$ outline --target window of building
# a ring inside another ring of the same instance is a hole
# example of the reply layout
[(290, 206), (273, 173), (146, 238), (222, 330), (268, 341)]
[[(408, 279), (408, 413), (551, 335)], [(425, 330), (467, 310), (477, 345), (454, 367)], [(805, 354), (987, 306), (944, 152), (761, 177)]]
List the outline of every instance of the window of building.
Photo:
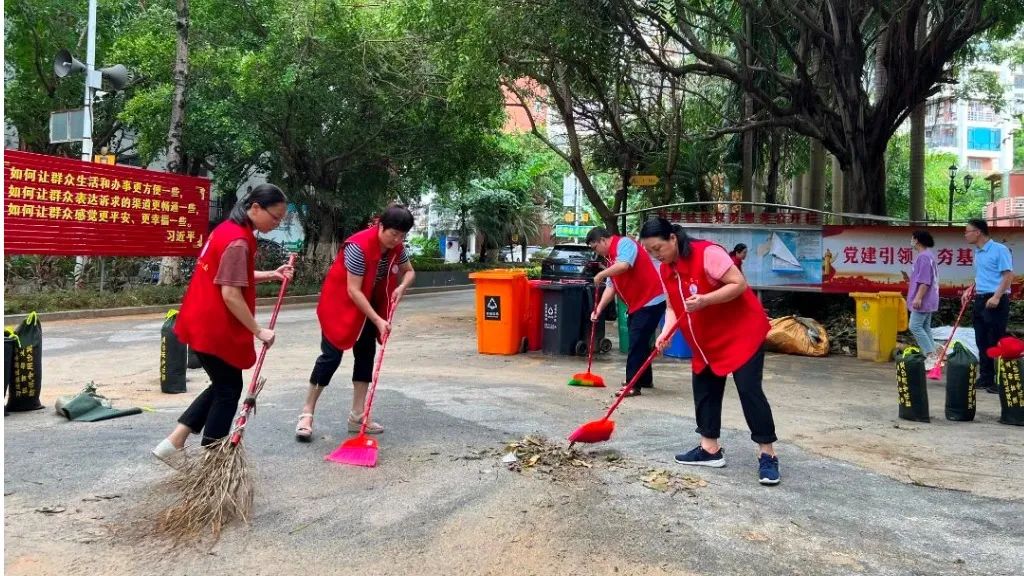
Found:
[(1016, 74), (1014, 77), (1014, 89), (1024, 89), (1024, 74)]
[(993, 121), (996, 116), (992, 107), (982, 102), (972, 101), (968, 105), (968, 121)]
[(973, 127), (968, 129), (967, 140), (967, 148), (974, 150), (999, 151), (1001, 148), (1001, 130), (990, 128)]
[(985, 169), (985, 165), (984, 160), (980, 158), (968, 157), (967, 162), (968, 166), (967, 167), (969, 171), (974, 172), (981, 171)]

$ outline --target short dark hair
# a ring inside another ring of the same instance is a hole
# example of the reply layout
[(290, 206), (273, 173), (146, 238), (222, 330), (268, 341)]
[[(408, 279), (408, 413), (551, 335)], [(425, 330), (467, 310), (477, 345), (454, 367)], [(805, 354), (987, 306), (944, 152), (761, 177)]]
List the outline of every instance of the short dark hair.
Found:
[(690, 239), (683, 228), (678, 225), (674, 225), (664, 218), (652, 218), (645, 222), (640, 232), (639, 237), (643, 239), (654, 237), (667, 241), (672, 233), (676, 236), (679, 254), (683, 258), (688, 258), (691, 252)]
[(747, 249), (747, 245), (744, 243), (737, 243), (733, 249), (730, 253), (730, 255), (735, 255)]
[(990, 235), (987, 222), (985, 220), (977, 218), (972, 218), (967, 221), (967, 224), (975, 228), (986, 236)]
[(917, 230), (912, 233), (913, 238), (919, 243), (926, 247), (930, 248), (934, 246), (934, 240), (932, 236), (928, 231), (922, 230)]
[(603, 239), (611, 237), (611, 234), (605, 228), (601, 227), (595, 227), (589, 231), (585, 239), (585, 243), (589, 245), (596, 243)]
[(271, 206), (287, 202), (287, 198), (281, 189), (275, 185), (268, 183), (263, 183), (251, 189), (240, 201), (235, 204), (230, 213), (228, 219), (240, 225), (245, 225), (250, 223), (248, 212), (252, 205), (256, 204), (265, 209)]
[(405, 206), (398, 204), (393, 204), (384, 211), (379, 220), (384, 230), (391, 229), (395, 229), (401, 232), (406, 233), (413, 227), (414, 219), (411, 213)]

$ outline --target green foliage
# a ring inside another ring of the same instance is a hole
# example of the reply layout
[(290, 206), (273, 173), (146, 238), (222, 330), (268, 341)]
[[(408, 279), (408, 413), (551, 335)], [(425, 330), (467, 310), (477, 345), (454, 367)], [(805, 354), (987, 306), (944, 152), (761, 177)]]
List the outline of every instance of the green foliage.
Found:
[[(886, 193), (889, 216), (905, 219), (909, 217), (910, 168), (909, 153), (909, 134), (902, 134), (895, 137), (890, 141), (887, 153), (887, 188)], [(948, 213), (949, 191), (949, 166), (957, 164), (957, 156), (946, 153), (927, 153), (925, 160), (925, 214), (928, 219), (942, 221), (946, 220)], [(963, 191), (965, 170), (960, 170), (957, 176), (953, 207), (953, 219), (958, 220), (983, 216), (984, 206), (989, 200), (988, 184), (980, 179), (979, 175), (973, 173), (974, 180), (969, 191)]]

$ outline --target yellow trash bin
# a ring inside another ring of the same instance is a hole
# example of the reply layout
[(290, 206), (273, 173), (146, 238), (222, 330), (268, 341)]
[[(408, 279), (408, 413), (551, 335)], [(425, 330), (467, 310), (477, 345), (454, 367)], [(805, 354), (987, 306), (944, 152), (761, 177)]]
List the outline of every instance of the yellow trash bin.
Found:
[(893, 298), (883, 293), (850, 293), (856, 304), (857, 358), (880, 362), (888, 362), (891, 358), (896, 345), (897, 319), (893, 309)]
[(887, 309), (896, 319), (896, 329), (897, 333), (905, 331), (909, 329), (909, 313), (905, 297), (901, 293), (895, 292), (879, 292), (878, 295), (881, 298), (883, 307)]

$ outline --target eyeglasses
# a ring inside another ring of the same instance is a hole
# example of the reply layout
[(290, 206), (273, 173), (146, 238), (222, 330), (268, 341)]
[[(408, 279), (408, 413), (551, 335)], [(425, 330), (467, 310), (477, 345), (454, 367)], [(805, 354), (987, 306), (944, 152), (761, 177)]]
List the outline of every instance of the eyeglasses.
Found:
[(268, 214), (274, 222), (275, 224), (279, 224), (287, 214), (287, 209), (280, 216), (261, 206), (260, 206), (262, 210)]

